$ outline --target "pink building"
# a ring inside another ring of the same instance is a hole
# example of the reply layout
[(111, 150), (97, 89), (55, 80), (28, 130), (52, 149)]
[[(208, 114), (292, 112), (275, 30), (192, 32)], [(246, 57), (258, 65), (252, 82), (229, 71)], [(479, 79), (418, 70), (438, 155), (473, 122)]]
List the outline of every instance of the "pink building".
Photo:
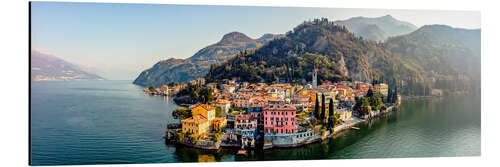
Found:
[(282, 133), (280, 134), (287, 133), (294, 133), (295, 131), (295, 120), (296, 108), (292, 105), (271, 105), (263, 109), (264, 117), (264, 129), (265, 133)]

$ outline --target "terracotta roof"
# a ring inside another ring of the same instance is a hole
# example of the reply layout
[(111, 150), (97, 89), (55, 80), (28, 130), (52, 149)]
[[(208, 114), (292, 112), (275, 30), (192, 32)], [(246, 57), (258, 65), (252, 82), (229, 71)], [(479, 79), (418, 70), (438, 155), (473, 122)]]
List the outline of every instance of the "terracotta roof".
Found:
[(253, 104), (248, 107), (265, 107), (265, 105), (263, 104)]
[(216, 117), (215, 116), (214, 121), (223, 121), (227, 119), (224, 117)]
[(204, 109), (209, 111), (217, 109), (215, 107), (205, 104), (200, 104), (195, 107), (202, 107)]
[(195, 115), (192, 117), (187, 118), (181, 121), (186, 122), (187, 122), (199, 124), (209, 121), (205, 117), (201, 115)]
[(235, 115), (235, 121), (242, 120), (251, 120), (253, 118), (252, 115), (248, 114), (243, 114), (245, 115), (241, 114), (237, 114), (239, 115)]
[(296, 107), (292, 105), (271, 105), (265, 108), (263, 109), (266, 110), (296, 110)]

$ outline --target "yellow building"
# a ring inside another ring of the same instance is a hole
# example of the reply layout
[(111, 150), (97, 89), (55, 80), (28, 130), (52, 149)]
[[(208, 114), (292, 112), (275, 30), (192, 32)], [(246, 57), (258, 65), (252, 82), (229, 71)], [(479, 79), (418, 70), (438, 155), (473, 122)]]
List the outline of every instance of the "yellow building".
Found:
[(374, 92), (376, 92), (382, 94), (383, 96), (387, 96), (388, 94), (388, 85), (383, 83), (382, 84), (378, 84), (374, 86)]
[(343, 121), (347, 121), (351, 120), (352, 115), (352, 111), (346, 110), (339, 110), (341, 111), (337, 111), (334, 113), (339, 114), (341, 120)]
[(205, 104), (202, 104), (198, 105), (192, 109), (192, 115), (201, 115), (205, 117), (208, 121), (210, 126), (212, 125), (212, 121), (214, 120), (215, 116), (215, 110), (216, 108), (212, 106)]
[(299, 95), (309, 95), (309, 91), (308, 91), (304, 89), (301, 90), (296, 93)]
[(186, 134), (190, 134), (199, 135), (204, 134), (208, 131), (209, 127), (209, 122), (204, 116), (200, 115), (193, 115), (193, 117), (187, 118), (181, 121), (183, 134), (184, 133)]
[[(308, 92), (308, 94), (310, 97), (311, 104), (315, 104), (316, 100), (316, 97), (317, 93), (315, 92)], [(321, 94), (318, 94), (318, 97), (321, 98)]]
[(225, 127), (226, 127), (227, 123), (227, 119), (224, 117), (216, 117), (213, 121), (213, 129), (216, 130), (220, 130)]

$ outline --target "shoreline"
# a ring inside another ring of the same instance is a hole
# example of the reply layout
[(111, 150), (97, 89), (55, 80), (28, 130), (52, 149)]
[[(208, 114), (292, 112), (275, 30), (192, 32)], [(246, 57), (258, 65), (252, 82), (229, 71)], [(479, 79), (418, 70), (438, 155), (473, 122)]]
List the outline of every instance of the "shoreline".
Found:
[(392, 112), (396, 109), (397, 111), (397, 107), (393, 106), (390, 106), (390, 107), (385, 110), (387, 111), (382, 112), (382, 111), (377, 113), (377, 114), (372, 115), (365, 119), (364, 119), (356, 117), (353, 118), (358, 120), (352, 120), (349, 123), (340, 125), (334, 128), (334, 132), (332, 133), (329, 131), (327, 131), (327, 135), (321, 136), (320, 138), (312, 140), (313, 141), (306, 141), (306, 142), (294, 145), (286, 146), (274, 146), (267, 148), (263, 148), (263, 150), (275, 148), (295, 148), (310, 144), (322, 142), (334, 138), (346, 130), (348, 130), (355, 126), (359, 124), (364, 123), (370, 120), (384, 115)]
[[(262, 148), (253, 147), (245, 148), (245, 150), (252, 149), (259, 149), (264, 150), (275, 149), (298, 148), (309, 144), (318, 143), (331, 139), (333, 139), (340, 134), (345, 131), (351, 129), (357, 125), (392, 112), (396, 110), (397, 112), (398, 106), (390, 106), (384, 111), (380, 111), (371, 115), (370, 115), (365, 118), (360, 118), (353, 116), (353, 119), (348, 123), (343, 124), (338, 126), (334, 128), (334, 132), (332, 133), (328, 129), (325, 135), (317, 134), (315, 135), (320, 137), (311, 140), (307, 140), (303, 142), (295, 144), (289, 145), (274, 145), (268, 146), (266, 147), (265, 143)], [(176, 140), (172, 140), (170, 134), (176, 135), (177, 129), (168, 129), (167, 127), (166, 134), (164, 138), (166, 143), (170, 144), (181, 145), (193, 148), (203, 150), (211, 150), (230, 149), (241, 150), (241, 145), (237, 143), (235, 144), (227, 144), (220, 142), (215, 143), (212, 145), (201, 145), (183, 142), (180, 142)]]

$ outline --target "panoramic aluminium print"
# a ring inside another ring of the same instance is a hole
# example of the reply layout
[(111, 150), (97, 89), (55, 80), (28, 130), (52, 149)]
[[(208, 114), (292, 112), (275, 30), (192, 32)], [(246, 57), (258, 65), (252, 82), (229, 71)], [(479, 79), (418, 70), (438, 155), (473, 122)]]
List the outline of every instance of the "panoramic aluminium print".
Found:
[(144, 4), (47, 2), (30, 2), (30, 165), (75, 165), (241, 161), (394, 158), (481, 156), (481, 23), (479, 11), (454, 11), (283, 7)]

